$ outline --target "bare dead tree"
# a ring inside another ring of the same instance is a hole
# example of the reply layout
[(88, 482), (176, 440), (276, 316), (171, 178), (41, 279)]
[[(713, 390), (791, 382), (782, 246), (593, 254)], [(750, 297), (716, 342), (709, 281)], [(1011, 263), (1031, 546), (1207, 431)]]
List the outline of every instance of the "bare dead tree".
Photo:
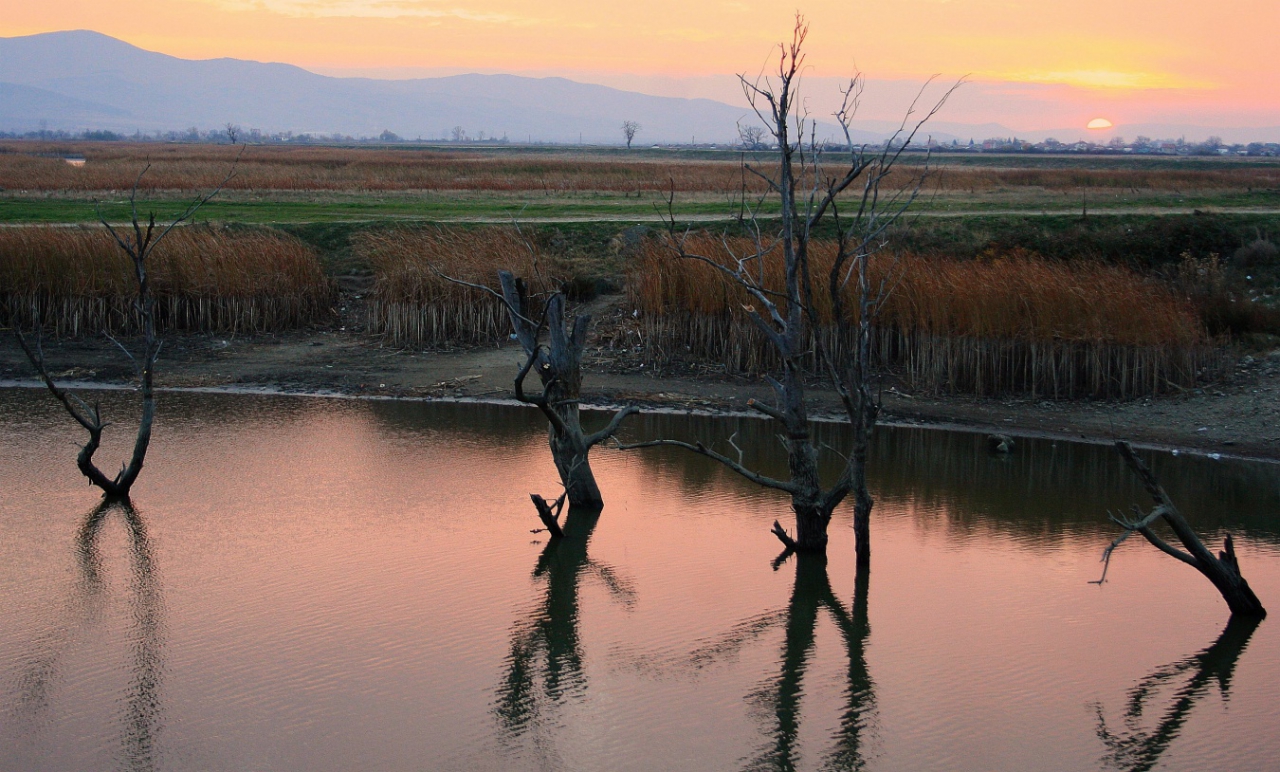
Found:
[(626, 120), (620, 125), (626, 142), (626, 146), (629, 151), (635, 136), (641, 128), (640, 123), (630, 120)]
[[(571, 320), (565, 316), (565, 293), (557, 291), (551, 294), (540, 314), (536, 311), (525, 282), (507, 271), (499, 271), (503, 299), (516, 336), (527, 358), (514, 382), (515, 396), (519, 401), (536, 406), (548, 420), (550, 449), (571, 507), (598, 509), (603, 508), (603, 500), (588, 459), (591, 449), (615, 435), (624, 419), (639, 411), (635, 405), (629, 405), (616, 412), (607, 424), (596, 432), (588, 433), (582, 428), (580, 412), (582, 378), (581, 363), (591, 319), (589, 314), (580, 314)], [(531, 371), (535, 371), (543, 387), (540, 394), (525, 392), (525, 381)]]
[(763, 127), (756, 125), (749, 125), (738, 124), (739, 144), (746, 149), (755, 150), (761, 148), (765, 132)]
[[(780, 362), (781, 373), (768, 379), (776, 397), (773, 404), (752, 400), (747, 405), (783, 425), (789, 461), (789, 479), (773, 479), (747, 468), (738, 460), (702, 445), (670, 440), (657, 440), (623, 447), (677, 446), (711, 457), (753, 482), (789, 494), (797, 521), (794, 538), (775, 521), (773, 532), (790, 550), (825, 551), (831, 514), (850, 494), (854, 495), (856, 547), (859, 564), (870, 563), (869, 518), (873, 503), (866, 482), (867, 453), (881, 404), (873, 390), (872, 331), (878, 314), (892, 288), (893, 269), (875, 281), (869, 269), (870, 258), (887, 247), (891, 228), (899, 223), (920, 194), (929, 171), (928, 157), (904, 185), (887, 182), (923, 125), (940, 110), (959, 83), (951, 87), (925, 114), (917, 115), (919, 95), (892, 136), (881, 149), (854, 146), (851, 130), (865, 80), (859, 74), (850, 80), (834, 118), (843, 131), (846, 150), (834, 151), (817, 138), (817, 125), (806, 112), (799, 91), (808, 24), (798, 13), (790, 44), (781, 44), (777, 71), (772, 77), (739, 78), (746, 98), (777, 144), (776, 168), (744, 167), (766, 184), (766, 192), (753, 204), (741, 225), (751, 234), (752, 248), (739, 254), (727, 238), (722, 242), (730, 257), (727, 261), (690, 250), (688, 235), (676, 229), (672, 200), (668, 201), (668, 237), (674, 258), (705, 262), (752, 299), (742, 310), (767, 341)], [(805, 392), (806, 376), (822, 375), (839, 394), (852, 435), (849, 448), (838, 452), (844, 463), (839, 478), (825, 486), (819, 475), (819, 448), (813, 441)], [(816, 274), (810, 260), (810, 245), (821, 227), (836, 232), (836, 256), (825, 277)], [(766, 264), (781, 259), (785, 279), (782, 287), (768, 286)], [(770, 205), (780, 207), (780, 220), (775, 228), (765, 212)], [(822, 316), (821, 305), (831, 308), (831, 318)]]
[[(1205, 545), (1176, 507), (1153, 472), (1135, 453), (1129, 443), (1120, 440), (1115, 446), (1152, 498), (1155, 506), (1148, 514), (1134, 505), (1133, 518), (1111, 515), (1111, 519), (1124, 530), (1104, 551), (1102, 577), (1094, 583), (1103, 584), (1113, 552), (1134, 532), (1139, 533), (1158, 549), (1196, 569), (1217, 588), (1234, 616), (1264, 618), (1267, 612), (1242, 575), (1231, 534), (1226, 534), (1223, 548), (1216, 556)], [(1153, 526), (1162, 520), (1174, 533), (1182, 547), (1178, 548), (1168, 543), (1154, 531)]]
[(49, 371), (43, 350), (41, 330), (37, 321), (34, 345), (30, 344), (16, 325), (13, 330), (18, 343), (50, 392), (63, 406), (66, 411), (90, 436), (77, 455), (77, 465), (81, 472), (108, 497), (126, 499), (144, 464), (151, 437), (155, 414), (154, 374), (156, 362), (163, 345), (156, 327), (155, 301), (148, 271), (148, 260), (156, 248), (175, 227), (191, 218), (198, 210), (219, 193), (235, 173), (235, 166), (213, 192), (196, 197), (182, 213), (166, 225), (158, 226), (153, 210), (144, 221), (140, 216), (137, 203), (138, 187), (149, 166), (142, 170), (131, 189), (129, 199), (131, 217), (129, 230), (120, 231), (98, 212), (99, 220), (130, 259), (136, 284), (133, 306), (142, 332), (142, 350), (137, 355), (117, 339), (107, 336), (135, 366), (142, 406), (142, 410), (131, 457), (114, 477), (109, 477), (95, 464), (93, 457), (100, 446), (102, 433), (108, 424), (103, 418), (98, 402), (91, 405), (73, 393), (57, 385)]
[[(443, 279), (494, 295), (505, 306), (516, 338), (527, 356), (514, 381), (514, 395), (519, 402), (536, 406), (548, 420), (550, 450), (571, 508), (602, 510), (603, 500), (589, 462), (590, 449), (615, 436), (625, 418), (640, 411), (637, 406), (629, 405), (619, 410), (602, 429), (588, 434), (582, 426), (580, 412), (582, 378), (581, 363), (591, 319), (590, 314), (579, 314), (571, 320), (566, 314), (566, 297), (564, 291), (554, 291), (542, 303), (530, 294), (527, 281), (501, 269), (499, 276), (500, 292), (488, 286), (464, 281), (437, 272)], [(549, 506), (540, 496), (533, 499), (540, 517), (554, 535), (554, 517), (548, 522)], [(525, 383), (531, 371), (536, 373), (542, 385), (541, 393), (526, 392)]]

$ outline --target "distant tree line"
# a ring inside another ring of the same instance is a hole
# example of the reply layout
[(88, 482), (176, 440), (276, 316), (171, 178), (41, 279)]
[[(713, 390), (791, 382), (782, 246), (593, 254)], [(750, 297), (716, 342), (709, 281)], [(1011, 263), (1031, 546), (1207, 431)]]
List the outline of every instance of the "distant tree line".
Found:
[[(103, 129), (75, 131), (42, 129), (23, 132), (0, 131), (0, 139), (209, 143), (238, 144), (388, 144), (408, 142), (443, 142), (477, 144), (511, 144), (509, 136), (482, 131), (471, 132), (459, 124), (443, 132), (441, 136), (409, 138), (387, 129), (374, 136), (290, 131), (266, 132), (255, 128), (245, 129), (228, 122), (224, 127), (203, 130), (195, 126), (182, 130), (125, 133)], [(1065, 143), (1051, 137), (1039, 142), (1012, 137), (961, 140), (955, 139), (948, 142), (914, 141), (907, 151), (941, 153), (1052, 153), (1056, 154), (1280, 157), (1280, 142), (1225, 143), (1220, 137), (1212, 136), (1202, 142), (1189, 142), (1184, 139), (1154, 139), (1140, 135), (1130, 142), (1118, 136), (1103, 142), (1076, 141)], [(663, 146), (755, 151), (776, 150), (777, 146), (759, 125), (738, 125), (736, 141), (725, 143), (662, 143)], [(823, 142), (824, 152), (850, 152), (862, 146), (840, 141)], [(635, 120), (621, 123), (622, 136), (628, 147), (641, 127)], [(531, 136), (526, 144), (567, 144), (560, 142), (534, 142)], [(867, 144), (867, 148), (884, 149), (885, 145)]]

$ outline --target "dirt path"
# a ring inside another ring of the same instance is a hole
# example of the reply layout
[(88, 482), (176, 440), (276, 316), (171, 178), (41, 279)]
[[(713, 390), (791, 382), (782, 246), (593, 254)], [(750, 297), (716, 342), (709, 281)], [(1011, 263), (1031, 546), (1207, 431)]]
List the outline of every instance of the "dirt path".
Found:
[[(334, 329), (282, 335), (245, 337), (191, 336), (170, 338), (162, 356), (158, 381), (165, 387), (268, 390), (284, 393), (326, 393), (432, 399), (510, 397), (511, 380), (523, 359), (516, 346), (433, 352), (391, 348), (356, 329)], [(891, 391), (885, 396), (886, 420), (906, 424), (950, 425), (985, 431), (1103, 441), (1119, 438), (1209, 453), (1280, 460), (1280, 349), (1255, 359), (1246, 359), (1226, 382), (1175, 397), (1123, 402), (1062, 402), (919, 395)], [(748, 397), (768, 398), (767, 387), (747, 379), (712, 375), (676, 377), (646, 373), (642, 366), (622, 367), (597, 352), (584, 378), (589, 402), (600, 404), (638, 403), (642, 405), (705, 411), (741, 411)], [(108, 342), (89, 340), (46, 343), (48, 359), (60, 378), (97, 383), (127, 383), (131, 374), (126, 361)], [(11, 336), (0, 336), (0, 383), (32, 382), (30, 368)], [(816, 391), (818, 411), (835, 415), (838, 405), (833, 394)]]

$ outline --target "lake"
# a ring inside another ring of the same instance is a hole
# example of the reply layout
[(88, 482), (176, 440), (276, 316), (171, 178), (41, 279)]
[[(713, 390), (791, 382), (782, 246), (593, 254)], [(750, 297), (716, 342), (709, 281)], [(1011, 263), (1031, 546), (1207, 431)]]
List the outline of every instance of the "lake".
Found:
[[(921, 429), (879, 430), (873, 451), (872, 569), (855, 576), (850, 507), (836, 514), (828, 557), (774, 561), (782, 547), (768, 531), (774, 518), (793, 528), (787, 500), (677, 449), (592, 453), (606, 508), (598, 517), (570, 512), (565, 540), (547, 541), (528, 496), (559, 494), (540, 415), (514, 406), (183, 393), (163, 393), (152, 453), (133, 495), (136, 510), (95, 510), (99, 498), (74, 468), (80, 430), (40, 390), (4, 389), (0, 402), (0, 770), (657, 770), (810, 769), (920, 770), (1274, 769), (1280, 766), (1280, 621), (1227, 627), (1227, 607), (1206, 579), (1137, 538), (1117, 549), (1105, 584), (1096, 586), (1102, 550), (1118, 532), (1106, 515), (1147, 501), (1114, 450), (1105, 446), (1022, 439), (1009, 457), (988, 455), (981, 435)], [(1280, 466), (1155, 452), (1145, 454), (1184, 513), (1216, 545), (1231, 531), (1245, 575), (1274, 615), (1280, 607)], [(750, 465), (782, 474), (785, 462), (774, 426), (758, 419), (646, 414), (630, 421), (627, 438), (674, 436), (723, 443), (734, 433)], [(108, 470), (125, 457), (135, 411), (126, 392), (100, 394), (113, 425), (98, 459)], [(823, 441), (838, 447), (839, 427), (825, 426)]]

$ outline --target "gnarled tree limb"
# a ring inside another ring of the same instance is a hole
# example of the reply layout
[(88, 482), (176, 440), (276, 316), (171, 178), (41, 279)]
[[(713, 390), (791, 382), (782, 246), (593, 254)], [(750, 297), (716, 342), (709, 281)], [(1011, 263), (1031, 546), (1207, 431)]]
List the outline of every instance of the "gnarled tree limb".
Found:
[[(1241, 574), (1231, 535), (1226, 533), (1223, 550), (1216, 556), (1209, 550), (1174, 504), (1152, 470), (1138, 457), (1129, 443), (1119, 440), (1114, 446), (1143, 485), (1157, 506), (1149, 513), (1133, 521), (1112, 517), (1126, 531), (1106, 548), (1103, 555), (1104, 569), (1100, 583), (1104, 580), (1112, 553), (1132, 532), (1137, 531), (1160, 550), (1195, 568), (1216, 587), (1228, 605), (1233, 615), (1262, 618), (1267, 612)], [(1167, 543), (1154, 532), (1151, 526), (1158, 521), (1164, 521), (1174, 533), (1185, 552)]]

